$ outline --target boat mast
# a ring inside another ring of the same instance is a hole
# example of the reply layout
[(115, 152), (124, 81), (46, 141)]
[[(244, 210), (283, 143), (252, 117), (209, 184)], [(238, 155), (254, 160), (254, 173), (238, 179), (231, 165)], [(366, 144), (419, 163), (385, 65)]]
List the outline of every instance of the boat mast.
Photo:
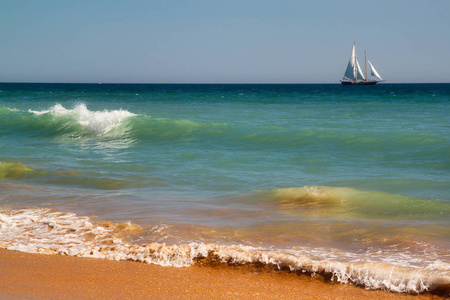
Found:
[(366, 77), (365, 81), (367, 82), (368, 81), (367, 68), (367, 62), (366, 49), (365, 52), (365, 69)]
[(354, 51), (354, 71), (353, 69), (354, 73), (354, 79), (356, 83), (357, 81), (357, 63), (356, 52), (355, 41), (354, 43), (353, 49)]

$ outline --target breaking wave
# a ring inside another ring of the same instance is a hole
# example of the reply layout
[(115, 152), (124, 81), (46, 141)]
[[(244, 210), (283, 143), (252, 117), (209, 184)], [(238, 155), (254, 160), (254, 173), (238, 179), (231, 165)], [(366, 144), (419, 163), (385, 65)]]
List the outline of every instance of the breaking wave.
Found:
[(220, 134), (224, 124), (206, 123), (183, 119), (155, 118), (139, 115), (122, 109), (116, 110), (90, 111), (83, 102), (75, 105), (72, 109), (68, 109), (59, 104), (45, 110), (28, 110), (27, 112), (15, 109), (0, 107), (0, 132), (18, 135), (46, 136), (61, 139), (91, 139), (106, 138), (120, 140), (127, 139), (131, 141), (157, 141), (178, 140), (184, 141), (195, 139), (210, 138)]
[(28, 110), (28, 112), (22, 111), (16, 109), (0, 108), (0, 130), (17, 135), (35, 135), (75, 139), (84, 138), (109, 136), (119, 136), (124, 134), (129, 128), (126, 120), (137, 115), (124, 110), (100, 111), (91, 111), (87, 109), (86, 105), (81, 103), (76, 105), (73, 109), (66, 109), (59, 103), (47, 110)]
[[(251, 264), (257, 267), (266, 267), (293, 272), (324, 276), (335, 282), (356, 284), (372, 289), (381, 289), (396, 292), (421, 293), (426, 291), (444, 295), (450, 290), (450, 265), (436, 260), (430, 268), (418, 268), (397, 266), (381, 262), (361, 261), (345, 262), (334, 259), (320, 260), (312, 259), (307, 255), (289, 251), (267, 249), (238, 245), (224, 245), (197, 243), (170, 245), (155, 242), (141, 245), (126, 242), (128, 236), (140, 234), (144, 229), (132, 223), (97, 222), (87, 217), (46, 209), (29, 208), (25, 209), (11, 209), (2, 207), (0, 211), (0, 247), (8, 249), (36, 253), (55, 254), (116, 260), (130, 260), (155, 264), (163, 266), (184, 267), (197, 263), (223, 263), (231, 265)], [(164, 226), (148, 229), (160, 233), (165, 230)]]
[(253, 150), (257, 147), (316, 147), (328, 147), (332, 144), (338, 149), (346, 150), (350, 148), (365, 151), (371, 150), (382, 151), (386, 150), (388, 143), (390, 151), (410, 148), (427, 146), (424, 151), (429, 151), (430, 148), (447, 150), (446, 140), (438, 134), (421, 134), (405, 132), (392, 132), (388, 133), (364, 132), (364, 135), (348, 132), (342, 132), (332, 129), (317, 129), (299, 128), (294, 130), (287, 128), (277, 127), (267, 124), (252, 128), (242, 124), (231, 124), (216, 122), (205, 122), (186, 119), (153, 117), (134, 113), (123, 109), (97, 111), (88, 109), (85, 103), (79, 103), (69, 110), (59, 103), (47, 109), (22, 111), (14, 108), (0, 107), (0, 133), (7, 133), (16, 135), (52, 137), (58, 139), (105, 139), (119, 141), (141, 142), (194, 141), (205, 141), (211, 144), (218, 141), (222, 145), (231, 142)]
[(58, 104), (48, 110), (38, 111), (28, 110), (36, 116), (45, 115), (50, 115), (57, 119), (71, 118), (90, 132), (96, 134), (105, 134), (119, 127), (125, 119), (136, 115), (125, 110), (101, 111), (92, 111), (88, 110), (85, 104), (78, 104), (72, 109), (65, 109), (62, 105)]

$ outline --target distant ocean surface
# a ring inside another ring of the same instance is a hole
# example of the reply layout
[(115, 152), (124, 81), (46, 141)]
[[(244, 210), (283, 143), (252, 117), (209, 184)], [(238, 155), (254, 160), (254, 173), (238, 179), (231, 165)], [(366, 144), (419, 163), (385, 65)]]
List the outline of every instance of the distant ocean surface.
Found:
[(62, 254), (120, 260), (133, 260), (167, 266), (184, 266), (207, 261), (261, 265), (313, 275), (320, 274), (335, 281), (396, 292), (422, 293), (428, 291), (444, 295), (450, 288), (450, 84), (380, 84), (375, 86), (307, 85), (238, 85), (50, 84), (0, 83), (0, 247), (29, 252)]

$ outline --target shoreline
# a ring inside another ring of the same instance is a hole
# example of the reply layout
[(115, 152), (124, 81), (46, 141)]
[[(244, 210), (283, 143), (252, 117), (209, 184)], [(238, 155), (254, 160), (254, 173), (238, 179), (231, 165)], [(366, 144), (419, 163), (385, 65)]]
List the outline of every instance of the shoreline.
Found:
[(247, 299), (251, 298), (266, 299), (272, 298), (290, 299), (443, 299), (438, 296), (430, 294), (413, 295), (369, 290), (348, 284), (331, 283), (305, 275), (269, 270), (258, 270), (252, 267), (208, 266), (197, 265), (183, 268), (165, 267), (130, 261), (116, 261), (55, 255), (36, 254), (0, 249), (0, 298), (13, 299), (53, 299), (57, 298), (74, 299), (122, 299), (126, 298), (139, 299), (145, 298), (160, 299), (175, 299), (179, 298), (198, 299)]

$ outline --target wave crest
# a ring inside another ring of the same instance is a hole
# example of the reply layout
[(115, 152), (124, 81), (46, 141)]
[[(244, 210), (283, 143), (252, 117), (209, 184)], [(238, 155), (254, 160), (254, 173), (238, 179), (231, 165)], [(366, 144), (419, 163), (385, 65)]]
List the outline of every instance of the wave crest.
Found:
[(26, 165), (19, 163), (14, 163), (4, 162), (0, 161), (0, 180), (14, 180), (31, 173), (35, 170)]
[(382, 218), (419, 218), (424, 216), (431, 215), (444, 219), (450, 215), (450, 203), (445, 202), (438, 200), (433, 200), (417, 198), (377, 191), (368, 191), (345, 187), (311, 186), (306, 186), (302, 187), (295, 187), (270, 190), (256, 191), (256, 195), (267, 201), (276, 202), (282, 210), (304, 214), (309, 214), (325, 216), (330, 215), (347, 217), (354, 216), (358, 216)]
[[(92, 111), (88, 110), (85, 104), (81, 103), (76, 105), (73, 109), (66, 109), (61, 104), (57, 104), (48, 110), (38, 111), (29, 110), (29, 112), (37, 116), (46, 115), (51, 115), (57, 120), (66, 120), (67, 123), (71, 121), (83, 127), (88, 133), (96, 135), (104, 135), (111, 132), (116, 129), (120, 128), (125, 119), (136, 115), (125, 110), (99, 111)], [(120, 131), (124, 132), (125, 128)]]
[(147, 116), (143, 116), (121, 109), (115, 110), (93, 111), (88, 109), (84, 103), (78, 103), (71, 109), (66, 108), (59, 103), (48, 109), (21, 111), (16, 109), (0, 108), (0, 130), (15, 135), (19, 134), (55, 137), (59, 139), (98, 139), (106, 138), (107, 141), (134, 142), (144, 142), (149, 141), (154, 142), (206, 140), (219, 136), (224, 137), (227, 133), (227, 125), (219, 123), (201, 122), (186, 119), (166, 118), (155, 118)]
[(77, 171), (61, 171), (55, 172), (31, 167), (31, 166), (16, 162), (8, 162), (0, 161), (0, 181), (7, 180), (29, 180), (34, 181), (54, 183), (66, 185), (93, 188), (105, 190), (114, 190), (132, 187), (142, 187), (150, 185), (157, 186), (166, 186), (166, 184), (154, 177), (150, 178), (151, 182), (145, 182), (139, 179), (131, 180), (119, 179), (104, 177), (97, 177)]

